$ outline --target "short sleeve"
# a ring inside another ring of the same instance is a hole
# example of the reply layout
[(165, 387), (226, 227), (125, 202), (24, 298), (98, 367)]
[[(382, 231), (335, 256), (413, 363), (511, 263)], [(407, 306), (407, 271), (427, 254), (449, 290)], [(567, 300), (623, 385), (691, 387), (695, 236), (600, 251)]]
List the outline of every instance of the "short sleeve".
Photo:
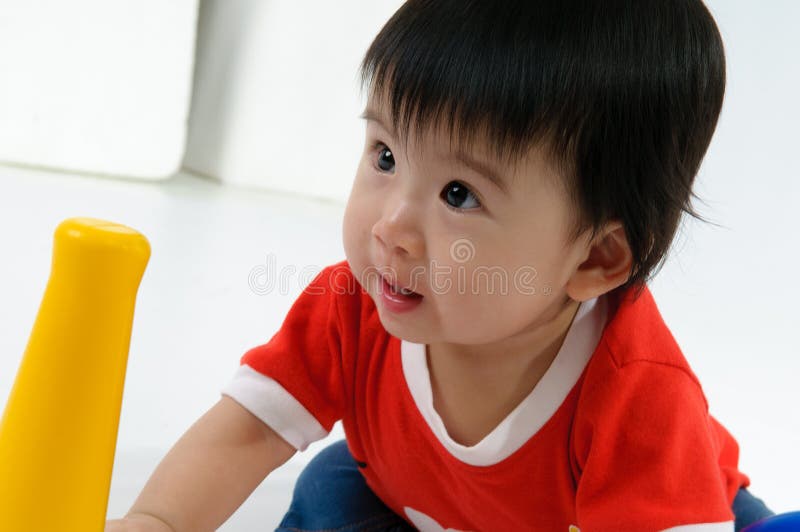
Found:
[(576, 419), (573, 447), (577, 479), (576, 512), (579, 529), (586, 531), (630, 531), (733, 532), (733, 516), (719, 464), (720, 446), (701, 388), (692, 376), (681, 368), (650, 362), (633, 362), (617, 370), (588, 401), (586, 412)]
[(344, 412), (344, 391), (342, 385), (341, 343), (336, 301), (337, 293), (332, 284), (333, 266), (328, 266), (313, 279), (292, 305), (280, 328), (267, 343), (250, 349), (241, 357), (241, 364), (231, 380), (220, 392), (235, 400), (268, 425), (289, 443), (299, 450), (305, 450), (309, 444), (326, 436)]

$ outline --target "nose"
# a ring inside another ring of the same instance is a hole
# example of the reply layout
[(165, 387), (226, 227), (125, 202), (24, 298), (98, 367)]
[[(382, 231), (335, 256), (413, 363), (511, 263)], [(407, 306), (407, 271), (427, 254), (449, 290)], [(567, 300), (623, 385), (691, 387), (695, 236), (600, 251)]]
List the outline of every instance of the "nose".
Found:
[(412, 201), (405, 199), (388, 205), (383, 214), (372, 227), (372, 234), (383, 247), (387, 259), (396, 254), (403, 258), (420, 258), (424, 252), (424, 239), (420, 229), (421, 221)]

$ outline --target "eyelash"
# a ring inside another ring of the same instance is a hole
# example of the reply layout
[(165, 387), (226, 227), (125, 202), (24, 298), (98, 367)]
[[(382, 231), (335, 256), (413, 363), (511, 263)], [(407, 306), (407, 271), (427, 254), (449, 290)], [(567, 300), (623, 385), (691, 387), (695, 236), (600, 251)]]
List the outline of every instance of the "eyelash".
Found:
[[(472, 187), (459, 180), (452, 180), (447, 183), (454, 182), (466, 188), (473, 196), (478, 204), (478, 208), (462, 209), (451, 205), (445, 201), (443, 201), (444, 205), (449, 209), (455, 212), (462, 214), (484, 208), (483, 207), (483, 201), (477, 192), (474, 191)], [(375, 156), (383, 149), (387, 149), (393, 153), (393, 151), (386, 143), (379, 141), (377, 141), (372, 144), (372, 165), (375, 170), (382, 173), (387, 172), (380, 168), (377, 164)]]
[[(478, 211), (483, 208), (482, 200), (478, 197), (477, 193), (473, 192), (471, 188), (459, 181), (452, 181), (468, 189), (475, 199), (478, 205), (477, 207), (469, 208), (461, 208), (455, 207), (443, 200), (444, 205), (449, 209), (455, 212), (463, 214), (465, 213)], [(440, 194), (441, 199), (442, 194)]]
[(373, 166), (377, 171), (382, 172), (386, 172), (380, 168), (377, 164), (375, 155), (376, 157), (383, 148), (389, 149), (389, 151), (393, 151), (386, 144), (380, 141), (376, 141), (372, 146), (372, 156), (373, 154), (372, 160)]

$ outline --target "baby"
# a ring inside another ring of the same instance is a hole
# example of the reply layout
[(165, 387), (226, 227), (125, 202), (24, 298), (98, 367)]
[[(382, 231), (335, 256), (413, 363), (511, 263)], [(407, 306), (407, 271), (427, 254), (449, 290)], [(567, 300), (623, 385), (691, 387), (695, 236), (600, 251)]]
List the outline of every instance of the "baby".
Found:
[(660, 314), (647, 283), (662, 265), (684, 212), (699, 219), (690, 204), (694, 179), (716, 126), (726, 85), (723, 46), (715, 22), (700, 0), (553, 0), (490, 2), (478, 0), (410, 0), (386, 24), (367, 51), (361, 70), (367, 94), (365, 147), (343, 219), (345, 260), (327, 267), (303, 291), (270, 341), (247, 352), (219, 402), (188, 430), (159, 465), (125, 519), (108, 522), (107, 530), (195, 532), (217, 529), (269, 473), (342, 422), (347, 438), (318, 454), (302, 474), (280, 530), (323, 530), (624, 531), (731, 531), (771, 512), (745, 489), (750, 481), (738, 469), (738, 443), (711, 415), (701, 387)]

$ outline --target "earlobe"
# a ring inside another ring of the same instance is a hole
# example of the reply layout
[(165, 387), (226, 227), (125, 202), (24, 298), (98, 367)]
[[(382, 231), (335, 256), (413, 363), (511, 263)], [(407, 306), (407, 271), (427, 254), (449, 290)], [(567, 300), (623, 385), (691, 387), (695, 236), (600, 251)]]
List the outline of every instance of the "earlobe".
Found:
[(627, 281), (631, 273), (632, 263), (632, 255), (623, 226), (620, 222), (610, 222), (601, 234), (597, 236), (589, 249), (585, 259), (577, 268), (567, 283), (566, 292), (573, 299), (577, 301), (585, 301), (606, 293), (623, 284)]

